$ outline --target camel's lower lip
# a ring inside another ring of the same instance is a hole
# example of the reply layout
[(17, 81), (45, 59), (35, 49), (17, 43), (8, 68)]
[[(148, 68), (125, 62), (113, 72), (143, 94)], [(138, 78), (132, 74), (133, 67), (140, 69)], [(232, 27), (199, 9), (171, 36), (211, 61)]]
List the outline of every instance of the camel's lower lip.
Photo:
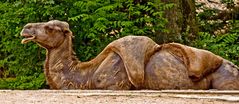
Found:
[(34, 39), (35, 39), (35, 36), (26, 34), (22, 34), (23, 37), (26, 37), (20, 42), (23, 44), (25, 44), (29, 42)]

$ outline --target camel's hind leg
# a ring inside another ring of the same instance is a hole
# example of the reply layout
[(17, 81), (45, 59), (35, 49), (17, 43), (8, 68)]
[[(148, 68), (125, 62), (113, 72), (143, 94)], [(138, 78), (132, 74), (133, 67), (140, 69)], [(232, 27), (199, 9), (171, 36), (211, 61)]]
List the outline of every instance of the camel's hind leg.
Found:
[(193, 85), (191, 80), (188, 76), (188, 71), (186, 67), (181, 60), (180, 60), (168, 52), (163, 50), (158, 52), (157, 52), (153, 55), (151, 57), (149, 61), (146, 66), (145, 75), (145, 85), (147, 89), (185, 89), (192, 88)]

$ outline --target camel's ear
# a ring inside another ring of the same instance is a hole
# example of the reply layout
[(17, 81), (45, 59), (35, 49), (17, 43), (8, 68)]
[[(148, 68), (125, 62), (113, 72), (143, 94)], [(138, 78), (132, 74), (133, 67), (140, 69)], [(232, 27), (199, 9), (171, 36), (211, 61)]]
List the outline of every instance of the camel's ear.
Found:
[(203, 77), (213, 72), (220, 67), (221, 63), (222, 65), (223, 58), (214, 54), (213, 53), (206, 50), (199, 49), (176, 43), (172, 43), (164, 45), (164, 49), (170, 50), (168, 51), (177, 57), (180, 57), (184, 63), (188, 70), (189, 77), (193, 79), (192, 80), (196, 81), (201, 79)]
[(70, 36), (71, 38), (75, 38), (74, 37), (70, 29), (68, 28), (63, 28), (64, 35), (66, 36)]

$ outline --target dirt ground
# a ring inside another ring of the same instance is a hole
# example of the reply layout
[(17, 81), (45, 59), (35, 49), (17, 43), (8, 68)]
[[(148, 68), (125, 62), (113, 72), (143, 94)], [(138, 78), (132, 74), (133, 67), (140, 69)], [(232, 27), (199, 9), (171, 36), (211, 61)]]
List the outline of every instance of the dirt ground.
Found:
[(209, 91), (184, 90), (165, 90), (159, 91), (149, 90), (127, 91), (121, 91), (99, 90), (0, 90), (0, 104), (147, 104), (202, 104), (239, 104), (239, 91), (213, 91), (207, 90)]

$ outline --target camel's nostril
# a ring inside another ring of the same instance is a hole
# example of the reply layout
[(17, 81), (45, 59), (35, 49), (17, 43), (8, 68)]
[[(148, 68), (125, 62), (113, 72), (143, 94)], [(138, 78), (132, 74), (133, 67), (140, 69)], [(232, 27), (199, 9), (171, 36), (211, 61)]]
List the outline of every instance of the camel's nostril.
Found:
[(28, 33), (26, 34), (30, 33), (30, 30), (29, 29), (23, 29), (21, 33), (21, 34), (25, 34)]

